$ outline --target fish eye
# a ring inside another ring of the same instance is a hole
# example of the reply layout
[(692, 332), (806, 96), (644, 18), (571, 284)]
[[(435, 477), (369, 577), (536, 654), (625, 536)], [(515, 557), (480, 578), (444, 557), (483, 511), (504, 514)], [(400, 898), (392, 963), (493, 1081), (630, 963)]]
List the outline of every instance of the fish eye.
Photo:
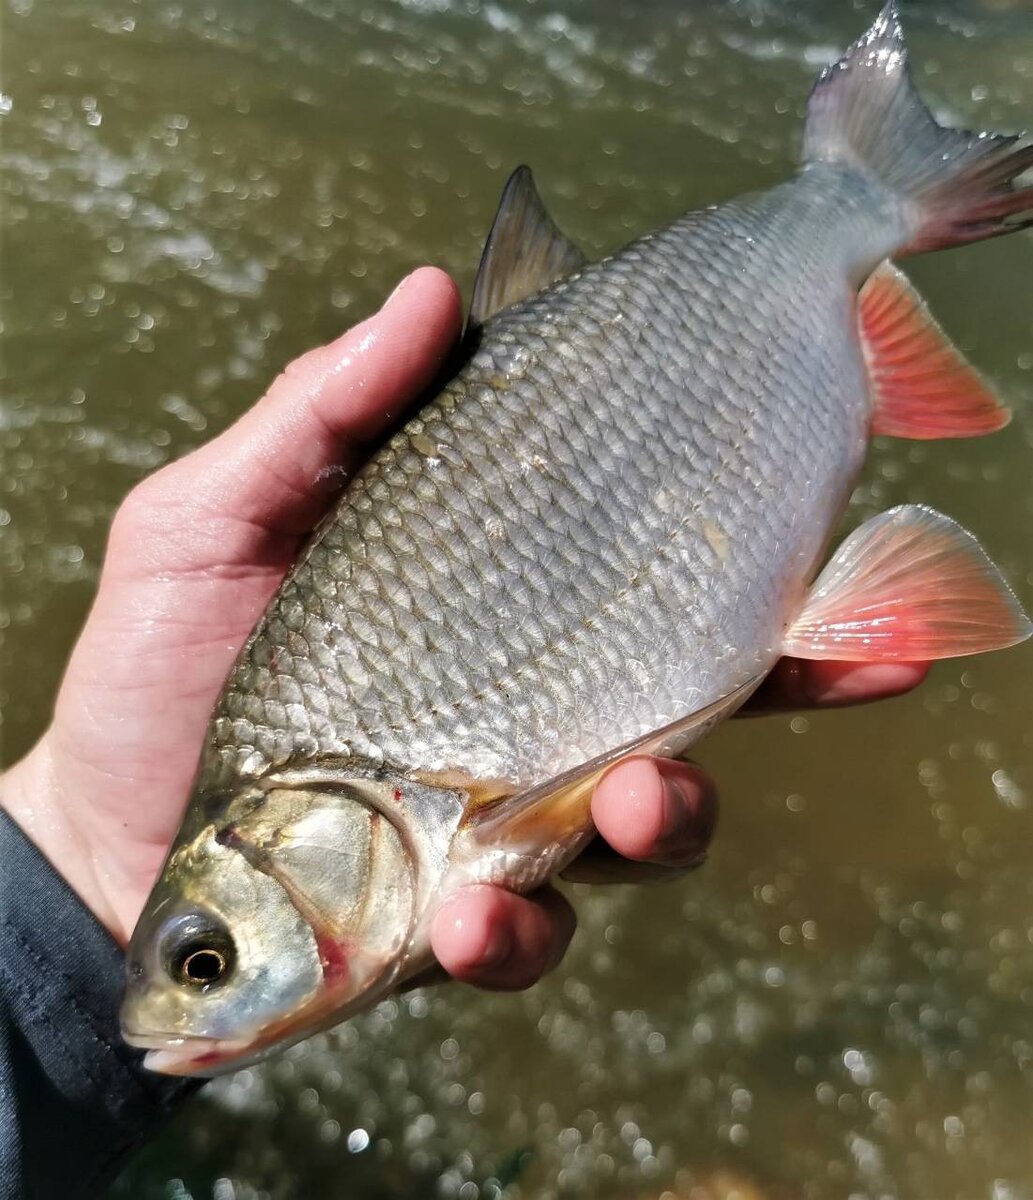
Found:
[(224, 982), (232, 973), (236, 957), (233, 939), (223, 925), (207, 914), (193, 913), (173, 919), (167, 925), (162, 944), (162, 955), (166, 969), (173, 980), (180, 984), (206, 990)]

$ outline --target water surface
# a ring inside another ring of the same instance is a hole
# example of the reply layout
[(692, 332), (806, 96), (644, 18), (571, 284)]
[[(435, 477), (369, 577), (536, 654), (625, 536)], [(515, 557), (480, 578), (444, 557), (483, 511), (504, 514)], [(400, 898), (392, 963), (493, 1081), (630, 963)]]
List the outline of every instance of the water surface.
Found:
[[(90, 599), (113, 506), (137, 478), (216, 433), (246, 407), (288, 358), (364, 316), (413, 264), (436, 261), (468, 287), (499, 190), (511, 166), (528, 160), (560, 224), (593, 255), (685, 210), (776, 181), (792, 169), (804, 98), (817, 68), (869, 22), (874, 9), (818, 0), (801, 4), (465, 0), (222, 0), (193, 4), (99, 0), (13, 0), (3, 14), (4, 388), (0, 418), (0, 620), (4, 759), (14, 761), (42, 731), (63, 662)], [(1033, 647), (940, 666), (917, 695), (857, 711), (734, 723), (699, 751), (722, 783), (724, 813), (711, 860), (695, 876), (668, 887), (576, 892), (582, 928), (562, 969), (522, 997), (488, 997), (457, 986), (388, 1002), (364, 1019), (212, 1086), (130, 1168), (112, 1195), (135, 1200), (442, 1197), (719, 1198), (736, 1186), (763, 1197), (1028, 1200), (1033, 1194), (1033, 734), (1030, 719)], [(904, 501), (931, 502), (972, 528), (1033, 608), (1033, 239), (1026, 235), (914, 261), (908, 269), (944, 323), (1017, 411), (1013, 426), (997, 437), (960, 443), (877, 442), (848, 521)], [(1026, 3), (915, 0), (904, 9), (920, 86), (941, 117), (985, 128), (1033, 125), (1033, 14)]]

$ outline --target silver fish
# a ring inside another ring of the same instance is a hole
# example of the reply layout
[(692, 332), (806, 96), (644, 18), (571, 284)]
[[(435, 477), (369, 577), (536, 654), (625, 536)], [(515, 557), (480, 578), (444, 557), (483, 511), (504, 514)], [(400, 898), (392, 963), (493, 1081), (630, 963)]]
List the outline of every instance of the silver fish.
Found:
[(679, 753), (736, 709), (783, 654), (842, 659), (923, 659), (1004, 647), (1028, 636), (1032, 626), (971, 535), (925, 507), (896, 508), (855, 530), (812, 584), (860, 470), (872, 432), (927, 438), (992, 433), (1008, 414), (938, 328), (890, 258), (1006, 233), (1030, 223), (1033, 191), (1016, 180), (1033, 162), (1033, 145), (1018, 139), (938, 127), (910, 83), (901, 29), (892, 4), (816, 85), (808, 106), (802, 169), (781, 186), (685, 216), (593, 265), (552, 224), (524, 167), (509, 180), (479, 271), (461, 370), (356, 476), (299, 559), (240, 654), (211, 721), (187, 817), (130, 945), (123, 1031), (159, 1071), (210, 1074), (253, 1060), (369, 1006), (429, 963), (428, 922), (441, 898), (474, 879), (530, 891), (567, 864), (592, 834), (588, 797), (604, 766), (632, 751)]

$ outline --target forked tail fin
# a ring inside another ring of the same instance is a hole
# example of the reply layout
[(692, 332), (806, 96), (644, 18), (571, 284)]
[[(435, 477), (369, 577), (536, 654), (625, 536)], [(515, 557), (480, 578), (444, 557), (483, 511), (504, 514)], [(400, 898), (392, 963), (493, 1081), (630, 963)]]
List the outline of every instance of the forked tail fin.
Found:
[(912, 233), (898, 254), (930, 250), (1001, 235), (1033, 224), (1033, 187), (1015, 181), (1033, 166), (1033, 143), (1026, 137), (967, 132), (941, 127), (928, 111), (911, 81), (903, 36), (894, 1), (890, 0), (869, 30), (837, 62), (824, 70), (809, 98), (803, 148), (804, 162), (833, 162), (851, 164), (898, 196), (905, 205)]

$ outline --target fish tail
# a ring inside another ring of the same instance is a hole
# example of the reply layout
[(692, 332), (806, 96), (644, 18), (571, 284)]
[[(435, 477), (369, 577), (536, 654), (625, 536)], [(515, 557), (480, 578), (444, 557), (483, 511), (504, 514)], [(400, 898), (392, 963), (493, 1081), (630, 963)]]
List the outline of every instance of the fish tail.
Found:
[(894, 1), (889, 0), (870, 29), (819, 77), (808, 102), (803, 151), (805, 163), (840, 163), (852, 166), (893, 193), (900, 202), (908, 234), (896, 254), (916, 253), (1003, 235), (1033, 224), (1033, 186), (1016, 182), (1033, 164), (1033, 141), (1026, 137), (962, 131), (938, 125), (911, 81), (904, 39)]

